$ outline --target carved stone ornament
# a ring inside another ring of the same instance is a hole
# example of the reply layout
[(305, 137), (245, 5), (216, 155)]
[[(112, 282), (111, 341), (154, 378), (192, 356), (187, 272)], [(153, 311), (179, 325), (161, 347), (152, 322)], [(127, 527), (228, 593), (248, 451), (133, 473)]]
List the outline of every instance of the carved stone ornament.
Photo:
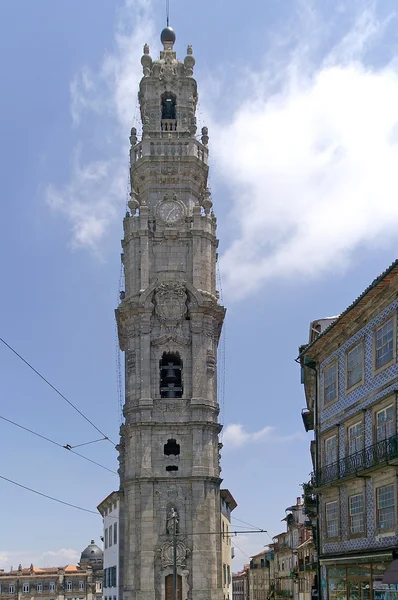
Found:
[[(159, 550), (161, 559), (161, 563), (162, 569), (173, 565), (173, 542), (169, 541), (163, 544)], [(178, 566), (185, 566), (186, 559), (190, 551), (182, 541), (177, 541), (177, 559), (176, 561)]]
[(171, 82), (177, 75), (177, 62), (173, 55), (174, 53), (170, 50), (166, 50), (164, 53), (164, 57), (160, 72), (160, 77), (159, 75), (160, 80), (164, 80), (166, 82)]
[(208, 376), (213, 376), (216, 370), (216, 359), (214, 354), (211, 350), (207, 350), (206, 364)]
[(128, 375), (134, 372), (136, 365), (136, 352), (133, 350), (128, 350), (126, 354), (126, 363)]
[(182, 321), (186, 314), (187, 310), (186, 301), (187, 303), (187, 295), (185, 285), (179, 282), (174, 282), (164, 282), (157, 287), (155, 294), (155, 311), (160, 320), (167, 325), (176, 325)]

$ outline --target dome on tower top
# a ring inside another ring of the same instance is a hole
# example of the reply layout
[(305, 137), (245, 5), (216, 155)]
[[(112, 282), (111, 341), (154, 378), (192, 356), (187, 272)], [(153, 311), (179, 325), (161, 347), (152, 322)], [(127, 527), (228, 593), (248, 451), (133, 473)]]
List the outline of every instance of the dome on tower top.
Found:
[(90, 545), (85, 548), (81, 554), (80, 564), (87, 564), (91, 566), (95, 569), (96, 568), (102, 568), (103, 560), (103, 551), (95, 543), (92, 539)]
[(174, 31), (171, 27), (167, 26), (161, 33), (161, 40), (162, 44), (166, 43), (170, 43), (174, 44), (176, 39), (176, 36)]

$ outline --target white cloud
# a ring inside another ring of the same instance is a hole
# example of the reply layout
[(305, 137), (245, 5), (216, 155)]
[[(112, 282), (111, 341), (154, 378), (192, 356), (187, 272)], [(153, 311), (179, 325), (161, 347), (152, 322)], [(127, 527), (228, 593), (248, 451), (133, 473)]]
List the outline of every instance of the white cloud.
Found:
[[(228, 123), (213, 122), (211, 132), (214, 159), (222, 178), (230, 187), (233, 204), (232, 215), (237, 234), (222, 258), (221, 265), (225, 289), (230, 297), (241, 298), (260, 287), (271, 277), (299, 278), (319, 276), (330, 270), (337, 271), (346, 268), (359, 248), (387, 242), (395, 238), (398, 221), (397, 189), (398, 185), (398, 74), (392, 62), (381, 68), (368, 67), (361, 58), (364, 51), (385, 25), (378, 23), (370, 11), (361, 14), (354, 27), (316, 68), (309, 64), (307, 50), (302, 56), (298, 50), (284, 65), (279, 90), (269, 93), (264, 82), (276, 80), (269, 60), (264, 71), (248, 75), (247, 84), (255, 79), (259, 82), (256, 91), (237, 107)], [(273, 63), (280, 69), (280, 63)]]
[(57, 550), (50, 550), (42, 552), (38, 552), (35, 550), (26, 550), (0, 551), (0, 566), (6, 570), (8, 570), (12, 567), (17, 570), (19, 564), (21, 564), (23, 568), (27, 568), (32, 564), (36, 567), (42, 568), (47, 567), (55, 567), (64, 566), (68, 564), (77, 564), (80, 559), (80, 552), (74, 549), (61, 548)]
[(222, 439), (223, 443), (226, 448), (238, 448), (249, 443), (262, 442), (285, 442), (300, 439), (305, 439), (305, 436), (300, 433), (294, 433), (290, 435), (280, 436), (272, 426), (267, 426), (257, 431), (251, 432), (247, 432), (242, 424), (229, 424), (223, 429)]
[(101, 159), (88, 162), (82, 159), (82, 146), (78, 144), (72, 156), (70, 179), (64, 186), (47, 185), (44, 191), (47, 204), (55, 212), (61, 213), (71, 223), (72, 247), (86, 247), (99, 255), (100, 243), (106, 236), (110, 225), (122, 217), (122, 207), (126, 200), (128, 173), (128, 138), (137, 103), (137, 91), (142, 72), (140, 61), (143, 45), (153, 39), (153, 25), (150, 15), (151, 0), (125, 0), (124, 5), (119, 13), (115, 35), (114, 50), (106, 55), (98, 71), (94, 71), (85, 65), (71, 83), (71, 117), (76, 127), (82, 126), (86, 117), (94, 118), (92, 130), (101, 132), (100, 144), (95, 147), (95, 152), (101, 151)]

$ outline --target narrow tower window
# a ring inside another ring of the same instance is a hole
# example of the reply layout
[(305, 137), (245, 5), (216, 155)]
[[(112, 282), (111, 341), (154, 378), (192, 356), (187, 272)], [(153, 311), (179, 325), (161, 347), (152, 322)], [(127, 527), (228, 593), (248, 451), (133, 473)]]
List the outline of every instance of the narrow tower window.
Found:
[(176, 443), (176, 439), (170, 439), (166, 442), (168, 443), (164, 445), (164, 453), (166, 456), (175, 455), (175, 456), (180, 454), (180, 445)]
[(166, 92), (161, 96), (162, 104), (162, 119), (176, 119), (176, 96), (170, 92)]
[(182, 362), (178, 354), (164, 353), (160, 363), (160, 396), (163, 398), (181, 398), (183, 393), (182, 380)]

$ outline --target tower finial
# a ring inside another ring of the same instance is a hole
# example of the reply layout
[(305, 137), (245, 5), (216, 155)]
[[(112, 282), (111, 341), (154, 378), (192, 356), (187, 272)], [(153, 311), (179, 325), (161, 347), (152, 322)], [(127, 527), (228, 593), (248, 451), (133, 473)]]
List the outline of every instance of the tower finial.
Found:
[(169, 27), (169, 0), (166, 0), (166, 26)]

